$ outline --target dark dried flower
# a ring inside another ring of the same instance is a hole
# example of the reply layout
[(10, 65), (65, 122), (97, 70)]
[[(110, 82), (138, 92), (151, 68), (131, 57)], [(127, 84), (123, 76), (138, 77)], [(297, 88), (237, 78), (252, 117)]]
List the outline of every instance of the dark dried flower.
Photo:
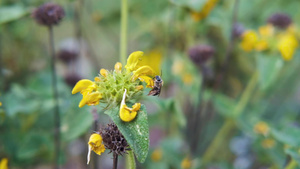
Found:
[(42, 25), (49, 26), (58, 24), (62, 18), (63, 18), (65, 14), (63, 8), (60, 6), (56, 4), (50, 3), (45, 3), (33, 11), (32, 16), (36, 21), (38, 23)]
[(238, 38), (241, 37), (241, 36), (244, 32), (245, 31), (245, 27), (240, 23), (235, 23), (233, 26), (233, 27), (232, 31), (233, 35), (234, 38)]
[(213, 56), (215, 51), (214, 48), (208, 45), (197, 45), (197, 46), (190, 48), (188, 52), (190, 58), (196, 65), (200, 65), (204, 63), (210, 58)]
[(75, 86), (75, 85), (78, 81), (82, 79), (78, 74), (72, 73), (71, 74), (67, 74), (64, 79), (67, 84), (72, 87)]
[(73, 50), (63, 49), (61, 50), (57, 53), (57, 57), (61, 60), (66, 63), (68, 63), (73, 60), (75, 60), (78, 56), (78, 52)]
[(122, 134), (118, 129), (118, 128), (115, 123), (110, 123), (105, 127), (100, 129), (100, 135), (102, 136), (104, 145), (105, 145), (105, 148), (110, 150), (110, 152), (113, 152), (119, 155), (122, 155), (127, 152), (126, 151), (130, 150), (130, 148), (126, 140)]
[(292, 19), (287, 14), (281, 13), (276, 13), (274, 14), (270, 17), (268, 18), (267, 22), (281, 29), (285, 29), (292, 23)]

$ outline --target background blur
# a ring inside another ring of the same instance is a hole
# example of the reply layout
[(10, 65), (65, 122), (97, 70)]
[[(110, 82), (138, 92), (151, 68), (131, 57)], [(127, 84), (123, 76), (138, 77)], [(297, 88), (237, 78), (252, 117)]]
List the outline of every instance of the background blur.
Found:
[[(128, 41), (128, 54), (136, 50), (144, 51), (150, 65), (161, 72), (164, 83), (160, 97), (147, 97), (142, 101), (147, 106), (150, 129), (150, 148), (146, 162), (137, 166), (139, 168), (175, 169), (180, 168), (238, 169), (260, 168), (299, 168), (300, 160), (300, 119), (299, 112), (300, 90), (299, 86), (300, 56), (298, 48), (300, 19), (300, 0), (153, 0), (149, 1), (129, 0)], [(30, 168), (41, 169), (52, 168), (54, 153), (53, 133), (54, 129), (53, 103), (50, 68), (49, 39), (47, 27), (38, 25), (31, 16), (33, 9), (49, 1), (41, 0), (0, 0), (0, 102), (0, 160), (7, 159), (9, 168)], [(120, 1), (102, 0), (61, 0), (56, 2), (64, 8), (65, 16), (59, 25), (54, 27), (55, 50), (57, 59), (57, 68), (62, 141), (61, 160), (61, 168), (70, 169), (93, 168), (112, 168), (112, 155), (107, 153), (92, 157), (92, 164), (86, 166), (87, 145), (88, 137), (95, 129), (95, 120), (99, 127), (111, 121), (97, 106), (78, 107), (81, 95), (71, 95), (72, 88), (79, 79), (93, 79), (102, 67), (111, 71), (119, 58), (120, 24)], [(125, 160), (121, 156), (118, 168), (125, 168)], [(283, 28), (277, 28), (281, 24), (289, 24)], [(274, 15), (282, 12), (286, 17)], [(251, 29), (255, 35), (248, 33)]]

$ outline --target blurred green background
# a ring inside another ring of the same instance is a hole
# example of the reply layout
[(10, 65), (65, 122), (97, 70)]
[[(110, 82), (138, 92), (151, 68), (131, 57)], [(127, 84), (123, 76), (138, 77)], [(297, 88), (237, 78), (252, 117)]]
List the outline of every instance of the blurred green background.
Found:
[[(162, 169), (193, 168), (223, 169), (278, 168), (300, 168), (300, 153), (299, 103), (300, 99), (299, 80), (300, 55), (297, 43), (292, 60), (286, 61), (277, 49), (277, 39), (285, 30), (275, 28), (275, 32), (269, 40), (269, 48), (265, 50), (244, 51), (241, 47), (244, 32), (251, 29), (259, 33), (259, 28), (266, 25), (269, 17), (276, 13), (284, 13), (292, 19), (293, 36), (299, 42), (300, 0), (155, 0), (149, 1), (129, 0), (128, 41), (128, 55), (134, 51), (144, 51), (150, 65), (161, 71), (164, 84), (160, 97), (145, 97), (142, 102), (146, 103), (150, 128), (150, 150), (145, 163), (137, 164), (137, 168), (158, 168)], [(0, 160), (7, 158), (9, 168), (53, 168), (54, 144), (53, 140), (54, 124), (53, 110), (54, 106), (51, 82), (48, 28), (36, 24), (30, 13), (37, 7), (48, 1), (36, 0), (0, 0), (0, 100), (2, 104), (0, 108)], [(120, 14), (121, 1), (101, 0), (61, 0), (56, 2), (64, 8), (65, 16), (59, 25), (54, 27), (54, 32), (61, 124), (62, 145), (60, 163), (61, 168), (69, 169), (90, 168), (111, 168), (112, 161), (111, 154), (91, 157), (95, 163), (86, 166), (87, 145), (88, 137), (95, 129), (95, 119), (100, 127), (111, 121), (98, 106), (78, 108), (81, 96), (71, 94), (71, 90), (79, 79), (93, 79), (102, 67), (111, 70), (119, 59), (120, 35)], [(210, 45), (214, 50), (213, 55), (201, 66), (191, 60), (189, 50), (200, 44)], [(240, 37), (233, 37), (234, 22), (242, 25)], [(121, 157), (119, 168), (125, 168), (125, 158)]]

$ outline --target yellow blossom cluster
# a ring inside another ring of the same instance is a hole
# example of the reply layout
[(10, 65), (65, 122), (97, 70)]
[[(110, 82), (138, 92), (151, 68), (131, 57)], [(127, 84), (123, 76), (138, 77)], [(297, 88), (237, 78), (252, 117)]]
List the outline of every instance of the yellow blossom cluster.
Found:
[(74, 87), (71, 94), (81, 93), (83, 97), (79, 104), (80, 108), (86, 105), (98, 105), (99, 103), (103, 103), (107, 104), (107, 107), (112, 106), (116, 106), (120, 104), (120, 117), (124, 122), (129, 122), (135, 118), (141, 106), (141, 103), (135, 103), (131, 108), (126, 105), (125, 98), (130, 101), (136, 99), (142, 95), (143, 86), (141, 82), (146, 82), (146, 87), (150, 88), (154, 87), (153, 77), (157, 74), (149, 65), (145, 65), (143, 61), (144, 59), (144, 53), (140, 51), (131, 53), (127, 60), (127, 64), (125, 65), (125, 69), (122, 68), (122, 64), (118, 62), (115, 65), (115, 71), (109, 71), (105, 69), (101, 69), (99, 76), (95, 77), (93, 81), (87, 79), (83, 79), (78, 82)]
[(292, 25), (288, 28), (285, 30), (279, 30), (275, 29), (275, 27), (270, 24), (266, 24), (268, 25), (262, 26), (260, 27), (258, 31), (250, 30), (245, 31), (242, 35), (242, 40), (240, 44), (241, 47), (244, 51), (249, 52), (253, 50), (260, 52), (268, 50), (272, 51), (276, 51), (281, 53), (283, 59), (287, 61), (292, 59), (293, 55), (294, 55), (295, 51), (298, 47), (299, 46), (297, 36), (298, 36), (297, 29)]

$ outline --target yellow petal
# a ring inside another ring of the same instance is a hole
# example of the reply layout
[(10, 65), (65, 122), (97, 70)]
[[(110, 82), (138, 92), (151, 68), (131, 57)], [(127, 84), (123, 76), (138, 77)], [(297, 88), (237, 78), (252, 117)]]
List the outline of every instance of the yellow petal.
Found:
[(99, 104), (100, 99), (102, 98), (102, 94), (99, 92), (97, 91), (92, 93), (88, 93), (84, 95), (83, 96), (83, 97), (79, 104), (80, 109), (81, 108), (85, 105), (86, 105), (86, 104), (90, 106), (91, 105), (95, 105)]
[(8, 169), (8, 159), (7, 158), (3, 158), (0, 162), (0, 169)]
[(139, 79), (142, 81), (147, 83), (147, 86), (145, 87), (152, 88), (153, 88), (154, 84), (154, 83), (152, 78), (148, 76), (139, 76)]
[(101, 69), (100, 72), (100, 73), (103, 77), (107, 77), (108, 73), (109, 72), (105, 69)]
[[(144, 88), (143, 85), (139, 85), (135, 87), (137, 90), (142, 90)], [(0, 101), (0, 103), (1, 103), (1, 102)]]
[(258, 51), (263, 51), (267, 49), (268, 49), (269, 45), (268, 46), (268, 41), (264, 39), (262, 39), (258, 41), (255, 46), (255, 50)]
[(96, 82), (100, 82), (101, 81), (100, 76), (99, 78), (98, 76), (94, 78), (95, 83)]
[(114, 67), (116, 72), (119, 73), (121, 73), (122, 69), (122, 64), (119, 62), (117, 62)]
[(155, 73), (151, 67), (149, 66), (143, 66), (137, 69), (137, 70), (133, 72), (133, 80), (136, 80), (138, 77), (143, 76), (154, 76), (155, 74)]
[(244, 49), (246, 51), (251, 51), (254, 47), (258, 40), (258, 37), (256, 32), (252, 30), (247, 30), (249, 31), (245, 31), (242, 36), (242, 40), (241, 45), (242, 49)]
[(94, 84), (93, 82), (87, 79), (83, 79), (79, 81), (78, 81), (74, 87), (72, 91), (72, 95), (73, 94), (77, 93), (85, 89)]
[(256, 125), (255, 123), (254, 130), (256, 133), (265, 135), (265, 136), (269, 133), (270, 129), (267, 123), (266, 123), (262, 121), (258, 122)]
[(269, 25), (261, 26), (259, 29), (259, 34), (263, 37), (270, 37), (274, 35), (274, 31), (275, 31), (273, 26), (271, 24), (267, 24)]
[(140, 51), (136, 51), (132, 53), (131, 53), (128, 58), (127, 60), (127, 64), (125, 66), (126, 69), (131, 72), (137, 69), (137, 66), (140, 60), (141, 62), (142, 58), (143, 54), (144, 56), (144, 52)]
[(279, 40), (278, 46), (278, 50), (280, 51), (282, 56), (284, 60), (291, 60), (294, 54), (296, 49), (298, 46), (298, 42), (295, 36), (291, 34), (287, 33), (282, 35), (281, 36)]
[(141, 106), (141, 104), (139, 103), (134, 104), (132, 108), (127, 107), (127, 105), (125, 103), (126, 91), (127, 91), (125, 88), (125, 93), (124, 91), (122, 102), (121, 102), (119, 114), (122, 121), (126, 122), (130, 122), (131, 121), (136, 117), (138, 109), (139, 110)]
[(155, 162), (157, 162), (161, 160), (162, 158), (163, 153), (161, 149), (156, 149), (152, 152), (151, 156), (151, 160)]

